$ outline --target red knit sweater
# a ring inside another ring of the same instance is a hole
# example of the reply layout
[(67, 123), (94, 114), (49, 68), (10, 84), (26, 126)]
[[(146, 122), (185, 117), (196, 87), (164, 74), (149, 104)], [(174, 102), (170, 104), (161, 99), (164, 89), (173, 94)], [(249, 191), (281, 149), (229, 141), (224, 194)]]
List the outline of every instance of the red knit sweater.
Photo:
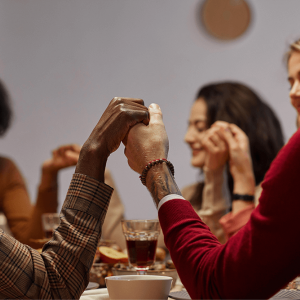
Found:
[(177, 199), (168, 201), (162, 205), (159, 211), (159, 218), (167, 246), (183, 283), (190, 295), (194, 299), (219, 299), (251, 299), (256, 298), (265, 299), (272, 296), (300, 273), (300, 197), (299, 193), (300, 185), (300, 132), (298, 130), (276, 157), (265, 177), (260, 203), (253, 212), (247, 224), (225, 244), (221, 245), (198, 216), (188, 201)]

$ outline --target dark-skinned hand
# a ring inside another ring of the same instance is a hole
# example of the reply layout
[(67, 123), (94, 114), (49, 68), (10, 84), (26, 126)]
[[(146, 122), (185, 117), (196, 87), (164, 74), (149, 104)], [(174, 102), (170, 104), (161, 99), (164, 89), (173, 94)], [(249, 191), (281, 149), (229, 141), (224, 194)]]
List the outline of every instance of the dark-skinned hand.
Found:
[(111, 101), (101, 117), (98, 123), (83, 146), (78, 161), (75, 172), (87, 175), (103, 182), (104, 180), (104, 172), (107, 159), (110, 154), (118, 149), (121, 141), (125, 139), (130, 128), (137, 124), (142, 122), (147, 125), (149, 122), (149, 115), (147, 107), (144, 106), (144, 101), (141, 99), (118, 97), (114, 97)]

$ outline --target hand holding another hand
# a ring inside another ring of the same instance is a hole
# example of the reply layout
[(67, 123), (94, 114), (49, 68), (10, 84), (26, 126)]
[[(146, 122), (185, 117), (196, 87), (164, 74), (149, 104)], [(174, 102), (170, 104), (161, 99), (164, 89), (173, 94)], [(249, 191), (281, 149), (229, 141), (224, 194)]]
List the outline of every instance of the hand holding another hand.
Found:
[(81, 146), (74, 144), (70, 144), (68, 145), (63, 145), (52, 151), (52, 157), (45, 161), (42, 166), (42, 170), (40, 186), (42, 188), (53, 188), (57, 186), (57, 175), (59, 170), (76, 165), (79, 157), (80, 149), (81, 151)]
[[(212, 171), (218, 169), (226, 164), (229, 156), (227, 144), (220, 134), (221, 129), (220, 124), (216, 126), (217, 121), (212, 127), (207, 130), (203, 138), (202, 143), (203, 146), (206, 151), (205, 164), (205, 168)], [(224, 126), (228, 126), (228, 123), (222, 122)]]
[(106, 109), (89, 137), (82, 147), (78, 163), (75, 172), (87, 175), (103, 182), (104, 180), (104, 172), (108, 156), (113, 152), (117, 150), (121, 142), (127, 134), (130, 128), (141, 122), (148, 125), (149, 119), (148, 109), (145, 107), (142, 99), (115, 97), (111, 101)]
[(239, 127), (234, 124), (229, 124), (225, 130), (224, 122), (216, 122), (213, 126), (219, 126), (221, 129), (219, 133), (227, 143), (229, 151), (229, 164), (230, 172), (234, 180), (234, 193), (247, 194), (253, 195), (255, 187), (255, 180), (253, 170), (248, 137), (246, 135)]
[(67, 145), (63, 145), (52, 151), (52, 157), (44, 162), (42, 167), (44, 172), (52, 173), (56, 173), (61, 169), (76, 165), (79, 157), (80, 149), (81, 151), (81, 146), (76, 144), (71, 144)]
[[(135, 171), (141, 174), (148, 163), (154, 160), (163, 158), (167, 159), (169, 148), (169, 143), (168, 138), (162, 118), (162, 113), (160, 107), (156, 104), (152, 104), (149, 106), (150, 120), (148, 126), (142, 124), (138, 124), (130, 129), (127, 138), (123, 141), (126, 147), (125, 150), (125, 154), (128, 160), (129, 166)], [(157, 206), (162, 198), (170, 194), (174, 194), (181, 195), (180, 191), (169, 168), (165, 162), (157, 165), (152, 166), (148, 171), (145, 179), (147, 188), (151, 194), (153, 199)]]
[(160, 107), (156, 104), (151, 104), (149, 107), (150, 120), (148, 126), (140, 123), (131, 128), (126, 139), (124, 141), (125, 147), (125, 154), (128, 160), (129, 166), (135, 171), (141, 174), (147, 164), (151, 161), (155, 159), (165, 158), (167, 159), (169, 147), (169, 143), (168, 138), (162, 118), (162, 113)]

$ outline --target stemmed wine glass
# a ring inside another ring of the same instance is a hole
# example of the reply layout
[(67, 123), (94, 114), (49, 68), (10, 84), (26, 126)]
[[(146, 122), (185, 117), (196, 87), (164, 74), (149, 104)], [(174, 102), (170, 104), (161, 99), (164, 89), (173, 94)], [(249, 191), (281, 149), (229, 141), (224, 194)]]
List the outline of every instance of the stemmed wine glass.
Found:
[(145, 275), (150, 266), (154, 264), (158, 238), (160, 231), (160, 225), (158, 220), (122, 220), (122, 229), (125, 236), (126, 241), (129, 260), (129, 264), (137, 270), (137, 274), (141, 275)]

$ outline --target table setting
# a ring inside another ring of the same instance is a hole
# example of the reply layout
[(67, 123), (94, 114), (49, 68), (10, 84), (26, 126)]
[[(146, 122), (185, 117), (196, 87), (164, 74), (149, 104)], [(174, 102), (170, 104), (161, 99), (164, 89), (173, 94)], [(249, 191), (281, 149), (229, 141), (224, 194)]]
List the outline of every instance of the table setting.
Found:
[[(79, 299), (83, 300), (110, 299), (168, 299), (172, 285), (176, 281), (177, 277), (176, 269), (159, 268), (155, 270), (155, 261), (157, 250), (157, 242), (160, 231), (159, 220), (122, 220), (122, 228), (127, 246), (127, 253), (126, 255), (117, 249), (112, 247), (112, 244), (100, 242), (98, 246), (98, 256), (101, 260), (98, 265), (94, 264), (91, 271), (92, 279), (102, 278), (98, 281), (102, 288), (90, 289), (85, 291)], [(105, 266), (111, 266), (106, 271)], [(102, 274), (96, 272), (96, 267)], [(106, 287), (102, 287), (104, 282)]]
[[(115, 241), (100, 240), (97, 249), (93, 265), (90, 272), (90, 282), (80, 298), (82, 300), (89, 300), (108, 299), (112, 300), (129, 299), (168, 299), (187, 300), (191, 299), (188, 293), (184, 288), (180, 291), (171, 291), (175, 285), (178, 275), (172, 261), (162, 262), (165, 258), (165, 253), (163, 249), (157, 247), (157, 241), (160, 231), (159, 220), (123, 220), (121, 223), (127, 247), (127, 251), (125, 254)], [(269, 299), (271, 300), (282, 299), (300, 299), (300, 277), (289, 283), (287, 287), (281, 290)], [(53, 232), (59, 224), (59, 214), (44, 214), (42, 220), (43, 228), (46, 238), (34, 242), (43, 244), (51, 238)], [(156, 256), (159, 257), (160, 261), (156, 261)]]

